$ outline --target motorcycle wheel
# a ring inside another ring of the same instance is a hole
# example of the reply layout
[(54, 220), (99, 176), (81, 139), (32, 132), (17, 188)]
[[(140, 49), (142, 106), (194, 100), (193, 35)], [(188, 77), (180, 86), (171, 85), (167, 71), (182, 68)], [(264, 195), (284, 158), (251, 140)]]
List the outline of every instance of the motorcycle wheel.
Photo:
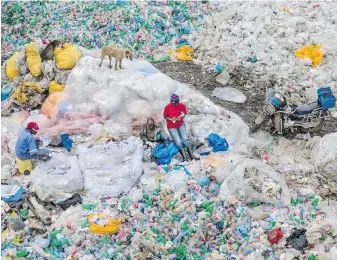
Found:
[(299, 128), (299, 131), (302, 133), (315, 133), (321, 131), (323, 127), (324, 123), (324, 118), (322, 118), (320, 122), (317, 126), (310, 128)]
[(250, 129), (250, 131), (251, 133), (255, 133), (259, 128), (260, 125), (254, 124)]

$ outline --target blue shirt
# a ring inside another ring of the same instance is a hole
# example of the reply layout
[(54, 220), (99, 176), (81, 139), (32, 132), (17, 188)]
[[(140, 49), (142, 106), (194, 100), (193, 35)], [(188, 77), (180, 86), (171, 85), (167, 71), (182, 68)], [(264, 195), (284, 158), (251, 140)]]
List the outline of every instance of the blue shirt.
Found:
[(27, 128), (26, 128), (21, 131), (21, 132), (16, 143), (15, 149), (16, 153), (16, 155), (20, 160), (24, 160), (33, 159), (36, 157), (35, 155), (38, 151), (36, 143), (36, 140)]

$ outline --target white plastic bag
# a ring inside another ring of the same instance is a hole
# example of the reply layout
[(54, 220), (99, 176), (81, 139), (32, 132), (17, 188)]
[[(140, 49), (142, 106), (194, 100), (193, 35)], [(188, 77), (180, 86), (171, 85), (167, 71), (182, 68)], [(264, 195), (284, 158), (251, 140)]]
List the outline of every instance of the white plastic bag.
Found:
[[(235, 197), (240, 196), (247, 202), (251, 202), (255, 201), (268, 203), (275, 204), (290, 205), (290, 193), (287, 185), (284, 179), (281, 175), (276, 172), (268, 165), (260, 161), (249, 159), (245, 159), (238, 167), (233, 170), (225, 180), (220, 188), (219, 198), (225, 200), (230, 200)], [(265, 175), (272, 179), (279, 185), (281, 189), (280, 196), (280, 200), (271, 198), (265, 195), (260, 193), (250, 186), (247, 182), (244, 176), (245, 170), (251, 168), (256, 168), (260, 173)]]
[(38, 182), (44, 185), (66, 192), (73, 192), (82, 190), (83, 186), (83, 177), (76, 156), (71, 156), (63, 154), (58, 154), (52, 158), (47, 162), (38, 164), (31, 172), (31, 182)]

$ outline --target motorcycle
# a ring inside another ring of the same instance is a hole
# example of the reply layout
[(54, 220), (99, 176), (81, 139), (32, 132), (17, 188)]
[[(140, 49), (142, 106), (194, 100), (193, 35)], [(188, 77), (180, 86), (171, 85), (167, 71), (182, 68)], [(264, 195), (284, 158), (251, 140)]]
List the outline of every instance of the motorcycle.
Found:
[(334, 107), (336, 103), (336, 99), (333, 95), (331, 88), (327, 87), (328, 88), (321, 88), (317, 90), (318, 96), (317, 101), (306, 104), (292, 105), (288, 104), (288, 100), (285, 95), (267, 89), (266, 98), (267, 101), (261, 112), (255, 120), (254, 124), (249, 131), (253, 132), (257, 131), (265, 122), (269, 122), (270, 129), (275, 133), (282, 135), (288, 132), (312, 133), (321, 131), (325, 120), (331, 119), (329, 109)]

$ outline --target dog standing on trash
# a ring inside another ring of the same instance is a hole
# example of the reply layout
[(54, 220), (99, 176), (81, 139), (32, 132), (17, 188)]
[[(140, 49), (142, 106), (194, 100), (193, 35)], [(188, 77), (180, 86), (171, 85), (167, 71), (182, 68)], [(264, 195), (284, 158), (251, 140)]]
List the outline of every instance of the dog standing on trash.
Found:
[(64, 47), (65, 41), (61, 40), (55, 40), (51, 42), (47, 45), (47, 46), (41, 53), (41, 58), (44, 60), (52, 60), (54, 56), (54, 52), (55, 48), (59, 47), (59, 45), (62, 49)]
[(112, 67), (111, 62), (111, 58), (114, 57), (115, 59), (115, 70), (117, 70), (118, 63), (119, 61), (119, 68), (122, 69), (123, 69), (122, 64), (122, 60), (125, 56), (128, 59), (132, 60), (133, 58), (132, 52), (130, 50), (126, 50), (119, 48), (111, 46), (105, 46), (102, 48), (101, 55), (101, 62), (99, 66), (100, 68), (105, 57), (106, 56), (108, 56), (110, 61), (110, 65), (109, 68), (111, 69)]

